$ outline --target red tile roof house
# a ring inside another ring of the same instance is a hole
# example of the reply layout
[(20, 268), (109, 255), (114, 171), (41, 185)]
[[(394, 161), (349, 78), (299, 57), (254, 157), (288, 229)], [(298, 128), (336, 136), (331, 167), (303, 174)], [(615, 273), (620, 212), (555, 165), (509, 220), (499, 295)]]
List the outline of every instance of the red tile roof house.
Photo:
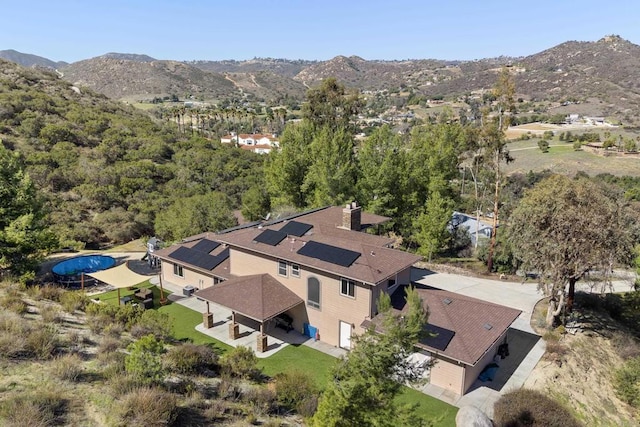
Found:
[(221, 143), (232, 144), (237, 144), (242, 149), (255, 152), (261, 154), (269, 153), (272, 148), (276, 148), (279, 146), (279, 142), (275, 135), (269, 134), (237, 134), (233, 133), (228, 135), (224, 135), (221, 139)]
[[(412, 264), (420, 260), (419, 256), (391, 248), (391, 239), (361, 231), (386, 222), (388, 218), (363, 212), (356, 203), (341, 207), (329, 207), (317, 209), (281, 220), (244, 225), (217, 233), (203, 233), (186, 239), (181, 243), (156, 251), (155, 255), (162, 260), (161, 281), (184, 287), (188, 285), (198, 288), (197, 297), (226, 307), (232, 311), (233, 317), (229, 332), (231, 337), (237, 336), (237, 327), (232, 326), (238, 321), (259, 328), (258, 349), (266, 347), (266, 341), (261, 345), (264, 332), (275, 324), (277, 317), (284, 313), (290, 318), (294, 329), (331, 345), (349, 349), (352, 335), (362, 333), (377, 313), (377, 301), (381, 291), (391, 294), (410, 282)], [(509, 326), (518, 315), (517, 311), (454, 294), (447, 296), (455, 302), (443, 308), (440, 298), (424, 292), (423, 298), (430, 311), (430, 325), (443, 332), (439, 339), (450, 337), (443, 349), (426, 341), (418, 346), (440, 361), (431, 368), (430, 382), (462, 395), (487, 363), (491, 361)], [(213, 322), (206, 312), (203, 323), (210, 327)], [(450, 313), (450, 309), (463, 309), (460, 313)], [(490, 330), (482, 327), (486, 323), (493, 325)]]

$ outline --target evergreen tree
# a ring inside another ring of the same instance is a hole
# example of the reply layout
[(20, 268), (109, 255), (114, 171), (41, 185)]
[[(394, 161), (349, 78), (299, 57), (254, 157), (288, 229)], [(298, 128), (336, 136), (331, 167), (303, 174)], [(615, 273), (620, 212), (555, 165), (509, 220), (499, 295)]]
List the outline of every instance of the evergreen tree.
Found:
[(5, 149), (0, 140), (0, 206), (0, 277), (6, 274), (12, 274), (21, 275), (25, 279), (32, 277), (38, 262), (46, 253), (57, 246), (57, 238), (48, 230), (44, 221), (44, 211), (33, 184), (30, 178), (24, 171), (20, 156)]
[(312, 420), (312, 426), (331, 427), (387, 426), (408, 425), (417, 426), (424, 425), (424, 421), (417, 417), (412, 407), (401, 406), (394, 400), (402, 390), (403, 383), (417, 381), (421, 376), (424, 366), (414, 364), (408, 358), (422, 334), (427, 320), (427, 315), (421, 299), (415, 290), (407, 287), (407, 301), (406, 308), (401, 314), (391, 308), (390, 297), (383, 293), (379, 302), (379, 310), (382, 322), (377, 333), (373, 328), (361, 335), (352, 338), (353, 347), (349, 354), (338, 360), (332, 372), (332, 380), (321, 397), (317, 411)]

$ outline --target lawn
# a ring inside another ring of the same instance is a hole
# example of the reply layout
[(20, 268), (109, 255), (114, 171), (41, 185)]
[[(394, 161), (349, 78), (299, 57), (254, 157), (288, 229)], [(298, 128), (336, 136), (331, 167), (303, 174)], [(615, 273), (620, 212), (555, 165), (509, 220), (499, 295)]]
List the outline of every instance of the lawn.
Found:
[[(120, 297), (130, 296), (134, 294), (137, 290), (145, 288), (150, 289), (153, 293), (154, 307), (160, 307), (160, 290), (157, 286), (153, 285), (148, 280), (130, 288), (120, 288)], [(110, 291), (92, 296), (93, 299), (98, 299), (103, 302), (116, 305), (119, 303), (118, 298), (118, 289)], [(163, 293), (165, 300), (171, 292), (164, 289)]]
[[(324, 388), (328, 384), (330, 370), (336, 360), (334, 357), (303, 345), (289, 345), (267, 358), (259, 359), (258, 365), (267, 376), (273, 376), (281, 372), (296, 370), (302, 371), (310, 375), (320, 388)], [(221, 355), (233, 347), (228, 345), (195, 330), (195, 326), (202, 322), (202, 314), (179, 304), (167, 301), (165, 305), (159, 305), (159, 289), (147, 281), (136, 288), (149, 287), (154, 293), (154, 302), (159, 311), (168, 314), (172, 320), (174, 337), (179, 340), (187, 340), (197, 344), (212, 344)], [(434, 419), (434, 427), (449, 427), (455, 425), (455, 416), (457, 408), (405, 386), (402, 394), (396, 399), (402, 403), (417, 404), (418, 413), (428, 419)], [(95, 296), (102, 301), (113, 304), (117, 304), (117, 291), (111, 291)], [(122, 289), (120, 297), (133, 294), (136, 290)], [(165, 297), (171, 292), (165, 291)]]
[(324, 388), (329, 380), (329, 372), (336, 360), (334, 357), (318, 351), (303, 345), (289, 345), (267, 358), (263, 359), (259, 359), (259, 366), (267, 376), (273, 376), (278, 373), (286, 371), (298, 370), (306, 373), (312, 377), (318, 387)]

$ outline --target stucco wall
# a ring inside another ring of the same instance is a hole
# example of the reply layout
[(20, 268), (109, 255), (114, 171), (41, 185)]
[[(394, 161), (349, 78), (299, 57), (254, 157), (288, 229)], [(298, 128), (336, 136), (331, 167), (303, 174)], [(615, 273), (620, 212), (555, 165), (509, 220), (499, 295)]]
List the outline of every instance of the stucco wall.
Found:
[[(339, 346), (339, 326), (341, 320), (354, 325), (352, 332), (356, 334), (364, 331), (359, 326), (371, 312), (371, 286), (356, 281), (355, 294), (353, 298), (340, 294), (340, 277), (330, 275), (326, 273), (300, 266), (300, 277), (291, 277), (291, 265), (288, 265), (286, 277), (278, 274), (278, 260), (274, 258), (265, 258), (240, 251), (236, 249), (230, 249), (230, 273), (239, 276), (244, 275), (268, 273), (290, 289), (305, 301), (305, 313), (291, 313), (294, 317), (294, 326), (297, 330), (302, 331), (302, 323), (308, 323), (319, 329), (320, 339), (334, 346)], [(318, 309), (306, 305), (307, 297), (307, 279), (312, 276), (320, 281), (320, 308)], [(300, 315), (304, 316), (301, 322)]]
[(468, 366), (466, 374), (464, 392), (470, 387), (480, 374), (487, 365), (493, 361), (493, 359), (497, 353), (497, 349), (499, 345), (503, 343), (507, 332), (505, 332), (494, 344), (485, 354), (475, 366)]
[(432, 384), (454, 392), (459, 395), (463, 394), (462, 390), (465, 374), (463, 365), (459, 365), (455, 362), (440, 358), (435, 356), (436, 361), (431, 369), (430, 376), (430, 383)]
[(174, 274), (174, 264), (168, 261), (163, 261), (162, 266), (162, 276), (163, 280), (182, 286), (190, 285), (198, 288), (199, 289), (203, 289), (213, 285), (213, 277), (208, 276), (183, 266), (183, 277)]

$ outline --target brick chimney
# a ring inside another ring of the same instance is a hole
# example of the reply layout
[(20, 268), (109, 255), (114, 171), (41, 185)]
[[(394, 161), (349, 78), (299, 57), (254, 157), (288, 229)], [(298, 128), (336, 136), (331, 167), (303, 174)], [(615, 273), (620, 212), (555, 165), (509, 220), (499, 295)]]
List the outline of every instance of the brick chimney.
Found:
[(343, 210), (342, 221), (342, 228), (343, 228), (355, 231), (361, 231), (361, 207), (354, 201), (353, 203), (347, 204)]

